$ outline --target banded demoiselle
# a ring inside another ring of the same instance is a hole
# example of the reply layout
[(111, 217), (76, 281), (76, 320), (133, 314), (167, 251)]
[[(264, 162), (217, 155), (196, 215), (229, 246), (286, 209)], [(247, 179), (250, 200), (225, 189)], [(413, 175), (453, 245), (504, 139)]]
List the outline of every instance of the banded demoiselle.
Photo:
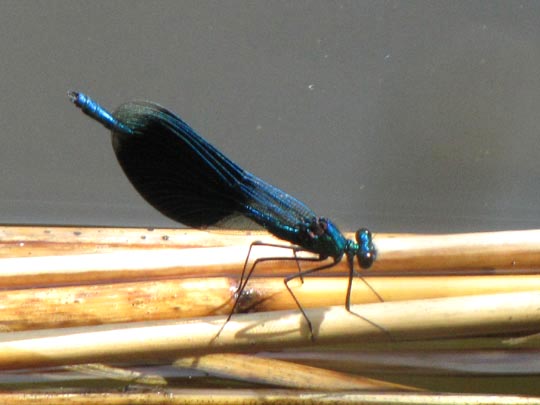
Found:
[[(176, 115), (155, 103), (138, 101), (123, 104), (111, 113), (83, 93), (69, 92), (70, 100), (86, 114), (112, 131), (112, 144), (118, 160), (130, 182), (145, 200), (167, 217), (193, 228), (223, 227), (236, 222), (230, 220), (240, 215), (261, 226), (277, 237), (293, 244), (276, 246), (292, 250), (296, 261), (304, 260), (321, 262), (332, 258), (332, 262), (285, 277), (284, 283), (307, 322), (312, 336), (313, 332), (310, 320), (287, 283), (293, 279), (333, 267), (345, 257), (349, 267), (349, 277), (345, 303), (346, 309), (350, 311), (350, 300), (355, 256), (361, 268), (369, 268), (375, 259), (376, 252), (370, 231), (362, 227), (356, 233), (356, 241), (346, 238), (329, 219), (318, 216), (302, 202), (241, 168), (195, 132), (192, 128)], [(246, 273), (249, 256), (248, 252), (238, 287), (235, 304), (227, 320), (232, 316), (250, 277), (257, 264), (266, 259), (257, 259)], [(318, 258), (300, 258), (296, 253), (305, 251), (317, 254)]]

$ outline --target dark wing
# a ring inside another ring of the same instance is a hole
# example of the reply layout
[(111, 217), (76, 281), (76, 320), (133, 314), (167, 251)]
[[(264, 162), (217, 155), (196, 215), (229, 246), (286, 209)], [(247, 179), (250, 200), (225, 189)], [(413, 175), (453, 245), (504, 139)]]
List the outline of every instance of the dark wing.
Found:
[(248, 203), (245, 209), (244, 215), (263, 226), (273, 234), (294, 244), (301, 245), (300, 233), (302, 232), (300, 225), (306, 225), (316, 217), (315, 213), (299, 200), (279, 189), (269, 184), (247, 172), (244, 180), (240, 186), (243, 191), (248, 197)]
[(192, 227), (202, 228), (214, 225), (225, 226), (237, 226), (238, 222), (227, 220), (242, 215), (264, 227), (277, 236), (295, 243), (298, 224), (316, 215), (299, 201), (242, 169), (201, 137), (177, 116), (160, 106), (150, 102), (132, 102), (120, 106), (112, 115), (133, 130), (133, 135), (113, 131), (113, 146), (119, 162), (130, 181), (147, 202), (169, 218)]

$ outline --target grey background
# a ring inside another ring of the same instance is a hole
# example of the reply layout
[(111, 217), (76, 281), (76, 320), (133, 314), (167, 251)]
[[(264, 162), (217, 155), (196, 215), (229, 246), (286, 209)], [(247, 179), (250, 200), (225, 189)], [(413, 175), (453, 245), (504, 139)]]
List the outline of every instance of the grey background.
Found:
[(540, 142), (540, 2), (320, 1), (267, 2), (145, 1), (90, 2), (86, 1), (0, 2), (0, 137), (0, 223), (135, 226), (180, 226), (159, 215), (136, 194), (118, 166), (106, 131), (70, 105), (65, 92), (70, 89), (84, 91), (111, 109), (133, 98), (154, 100), (179, 114), (206, 138), (246, 169), (303, 200), (319, 214), (329, 217), (348, 231), (366, 225), (377, 231), (438, 232), (540, 228), (539, 162)]

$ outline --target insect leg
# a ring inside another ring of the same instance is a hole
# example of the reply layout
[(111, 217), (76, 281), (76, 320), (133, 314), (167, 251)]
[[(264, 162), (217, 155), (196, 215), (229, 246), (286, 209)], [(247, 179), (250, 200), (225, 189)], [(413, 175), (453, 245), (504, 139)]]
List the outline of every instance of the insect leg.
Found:
[[(314, 340), (313, 329), (312, 324), (300, 303), (295, 295), (287, 283), (295, 278), (301, 277), (335, 266), (340, 260), (335, 260), (334, 262), (323, 265), (315, 268), (300, 272), (300, 273), (289, 276), (284, 279), (284, 283), (287, 289), (291, 295), (306, 321), (307, 322), (311, 337), (312, 340)], [(318, 260), (326, 260), (326, 258)], [(314, 259), (309, 261), (315, 261)]]
[[(217, 335), (219, 335), (238, 307), (240, 300), (249, 280), (251, 277), (257, 265), (263, 262), (270, 261), (294, 260), (297, 264), (299, 271), (300, 272), (294, 276), (302, 278), (304, 273), (301, 269), (299, 261), (312, 262), (318, 262), (326, 258), (304, 258), (296, 256), (298, 251), (306, 251), (298, 246), (290, 245), (273, 244), (255, 241), (250, 246), (242, 272), (236, 293), (236, 298), (233, 306), (227, 318)], [(248, 271), (245, 270), (248, 268), (249, 256), (254, 246), (268, 246), (292, 250), (294, 257), (277, 257), (257, 258), (250, 267)]]

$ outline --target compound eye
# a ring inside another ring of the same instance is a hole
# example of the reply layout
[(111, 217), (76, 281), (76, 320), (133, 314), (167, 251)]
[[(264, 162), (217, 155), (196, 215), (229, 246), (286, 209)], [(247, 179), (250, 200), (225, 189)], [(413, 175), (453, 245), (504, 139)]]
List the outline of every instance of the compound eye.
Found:
[(376, 251), (372, 239), (372, 235), (370, 231), (365, 228), (360, 228), (356, 233), (356, 238), (359, 248), (357, 254), (357, 258), (360, 266), (365, 269), (369, 268), (373, 263), (376, 257)]
[(372, 252), (361, 252), (359, 251), (357, 255), (358, 262), (360, 266), (364, 269), (370, 268), (373, 263), (376, 255), (374, 251)]
[(356, 238), (357, 242), (359, 245), (372, 244), (372, 235), (370, 231), (366, 228), (360, 228), (356, 233)]

